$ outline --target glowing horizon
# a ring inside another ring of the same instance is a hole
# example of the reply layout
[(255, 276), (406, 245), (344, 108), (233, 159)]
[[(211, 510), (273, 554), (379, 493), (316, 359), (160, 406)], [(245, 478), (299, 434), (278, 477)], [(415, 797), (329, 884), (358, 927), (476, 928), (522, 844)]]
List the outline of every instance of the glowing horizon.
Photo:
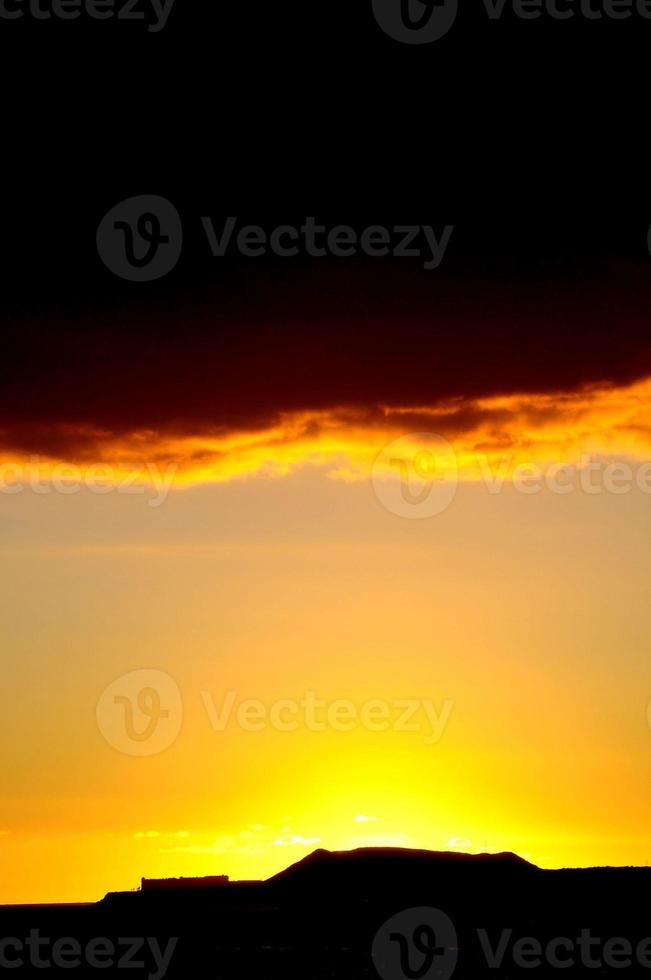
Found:
[[(451, 840), (471, 841), (480, 850), (513, 851), (543, 867), (647, 863), (649, 810), (644, 780), (650, 736), (646, 713), (651, 687), (645, 641), (651, 623), (645, 598), (650, 559), (641, 530), (649, 519), (644, 493), (553, 493), (545, 484), (536, 496), (518, 493), (511, 483), (493, 495), (479, 482), (462, 482), (447, 509), (424, 521), (390, 511), (368, 480), (340, 481), (307, 467), (281, 480), (263, 478), (187, 488), (151, 510), (141, 496), (21, 493), (4, 498), (5, 540), (3, 633), (13, 639), (6, 658), (6, 710), (0, 720), (3, 742), (13, 753), (0, 826), (1, 902), (98, 900), (106, 891), (134, 888), (141, 878), (228, 873), (233, 878), (264, 878), (319, 846), (334, 850), (375, 842), (443, 850)], [(177, 683), (183, 702), (183, 722), (170, 747), (152, 756), (132, 757), (107, 741), (96, 720), (98, 702), (111, 683), (135, 670), (163, 671)], [(371, 700), (430, 699), (442, 719), (446, 699), (454, 704), (437, 741), (426, 742), (432, 727), (421, 709), (417, 730), (311, 729), (302, 714), (298, 730), (248, 729), (235, 712), (242, 701), (259, 701), (268, 712), (280, 701), (300, 702), (310, 690), (329, 705), (344, 700), (359, 712)], [(203, 691), (219, 714), (231, 690), (236, 703), (224, 729), (214, 726)]]

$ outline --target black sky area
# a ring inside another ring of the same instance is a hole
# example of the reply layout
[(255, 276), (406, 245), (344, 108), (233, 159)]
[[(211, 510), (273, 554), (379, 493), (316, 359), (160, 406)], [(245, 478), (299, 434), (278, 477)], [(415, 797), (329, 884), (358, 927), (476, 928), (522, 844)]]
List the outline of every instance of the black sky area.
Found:
[[(177, 0), (166, 28), (156, 35), (138, 23), (30, 20), (0, 22), (0, 62), (5, 98), (2, 215), (0, 226), (0, 423), (5, 444), (47, 451), (53, 426), (91, 424), (119, 431), (140, 427), (257, 425), (281, 410), (347, 404), (369, 409), (384, 402), (409, 404), (520, 389), (552, 390), (598, 381), (626, 382), (649, 372), (648, 318), (651, 268), (646, 236), (651, 219), (645, 134), (651, 21), (522, 21), (511, 15), (490, 22), (481, 4), (462, 4), (454, 29), (430, 46), (401, 45), (385, 35), (373, 19), (369, 2), (212, 3)], [(441, 269), (425, 272), (417, 259), (212, 258), (199, 223), (204, 214), (272, 227), (314, 216), (327, 226), (411, 223), (456, 227)], [(167, 277), (152, 283), (132, 284), (114, 277), (99, 260), (94, 238), (100, 219), (117, 202), (138, 194), (159, 194), (173, 202), (182, 216), (185, 238), (181, 262)]]

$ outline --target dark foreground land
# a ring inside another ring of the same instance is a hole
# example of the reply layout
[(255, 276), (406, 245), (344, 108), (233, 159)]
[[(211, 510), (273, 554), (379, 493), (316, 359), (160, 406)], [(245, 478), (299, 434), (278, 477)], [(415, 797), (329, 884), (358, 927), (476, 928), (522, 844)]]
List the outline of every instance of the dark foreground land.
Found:
[(529, 977), (651, 977), (651, 869), (640, 868), (543, 871), (512, 854), (474, 856), (399, 849), (363, 849), (349, 852), (318, 851), (268, 881), (219, 884), (209, 887), (109, 894), (94, 906), (0, 907), (0, 976), (136, 977), (242, 980), (312, 980), (316, 978), (384, 978), (388, 980), (433, 980)]

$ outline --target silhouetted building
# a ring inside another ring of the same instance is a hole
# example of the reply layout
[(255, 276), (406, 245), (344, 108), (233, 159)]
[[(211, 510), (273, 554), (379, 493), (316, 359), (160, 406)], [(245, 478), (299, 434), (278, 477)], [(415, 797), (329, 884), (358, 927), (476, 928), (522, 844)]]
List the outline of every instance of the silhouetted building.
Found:
[(160, 879), (148, 879), (143, 877), (141, 880), (141, 892), (166, 891), (184, 889), (193, 889), (210, 888), (227, 884), (230, 881), (228, 875), (221, 875), (219, 876), (187, 877)]

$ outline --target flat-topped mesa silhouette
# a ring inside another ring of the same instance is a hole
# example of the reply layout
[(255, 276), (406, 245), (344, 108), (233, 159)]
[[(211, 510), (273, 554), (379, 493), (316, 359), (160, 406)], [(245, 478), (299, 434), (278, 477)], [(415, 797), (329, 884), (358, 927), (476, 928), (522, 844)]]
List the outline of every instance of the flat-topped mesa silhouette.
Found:
[[(319, 887), (350, 888), (392, 886), (408, 882), (412, 884), (419, 879), (446, 878), (450, 876), (493, 875), (508, 876), (525, 872), (538, 872), (539, 868), (512, 852), (470, 854), (462, 852), (440, 851), (390, 847), (363, 847), (352, 850), (335, 851), (319, 848), (266, 880), (232, 880), (226, 875), (156, 879), (142, 878), (139, 894), (154, 895), (215, 889), (223, 890), (256, 885), (272, 888), (285, 886), (297, 889)], [(118, 892), (107, 896), (135, 894)]]
[(512, 852), (471, 854), (460, 852), (423, 850), (404, 848), (365, 847), (347, 851), (330, 851), (320, 848), (267, 880), (275, 886), (308, 887), (362, 890), (372, 889), (381, 891), (390, 888), (394, 890), (456, 879), (459, 883), (467, 881), (468, 877), (488, 879), (497, 876), (507, 879), (527, 873), (536, 873), (541, 870)]
[(225, 875), (198, 878), (142, 879), (140, 890), (127, 892), (109, 892), (101, 902), (108, 903), (141, 901), (173, 903), (176, 898), (202, 903), (206, 899), (222, 901), (234, 900), (239, 896), (252, 900), (255, 894), (267, 898), (278, 893), (295, 899), (343, 895), (369, 896), (436, 893), (464, 891), (476, 885), (482, 889), (510, 888), (527, 875), (545, 874), (539, 868), (512, 852), (470, 854), (458, 852), (389, 847), (363, 847), (346, 851), (331, 851), (320, 848), (266, 880), (231, 880)]
[(458, 869), (473, 866), (498, 867), (502, 870), (517, 868), (537, 869), (534, 865), (512, 852), (470, 854), (465, 852), (451, 851), (440, 851), (395, 847), (361, 847), (356, 849), (331, 851), (323, 848), (317, 849), (302, 859), (267, 880), (273, 881), (307, 872), (322, 872), (327, 869), (336, 873), (351, 871), (361, 872), (382, 865), (388, 868), (422, 865), (431, 869), (441, 867)]
[(651, 882), (651, 868), (599, 868), (544, 870), (512, 852), (470, 854), (456, 851), (441, 851), (388, 847), (364, 847), (346, 851), (331, 851), (320, 848), (266, 880), (229, 880), (227, 875), (171, 879), (142, 879), (141, 890), (108, 893), (100, 904), (143, 902), (174, 904), (177, 898), (199, 904), (208, 902), (268, 901), (280, 896), (285, 901), (337, 901), (344, 897), (358, 900), (451, 901), (463, 898), (464, 902), (528, 893), (537, 898), (558, 893), (583, 895), (596, 888), (637, 887), (643, 878), (646, 888)]

